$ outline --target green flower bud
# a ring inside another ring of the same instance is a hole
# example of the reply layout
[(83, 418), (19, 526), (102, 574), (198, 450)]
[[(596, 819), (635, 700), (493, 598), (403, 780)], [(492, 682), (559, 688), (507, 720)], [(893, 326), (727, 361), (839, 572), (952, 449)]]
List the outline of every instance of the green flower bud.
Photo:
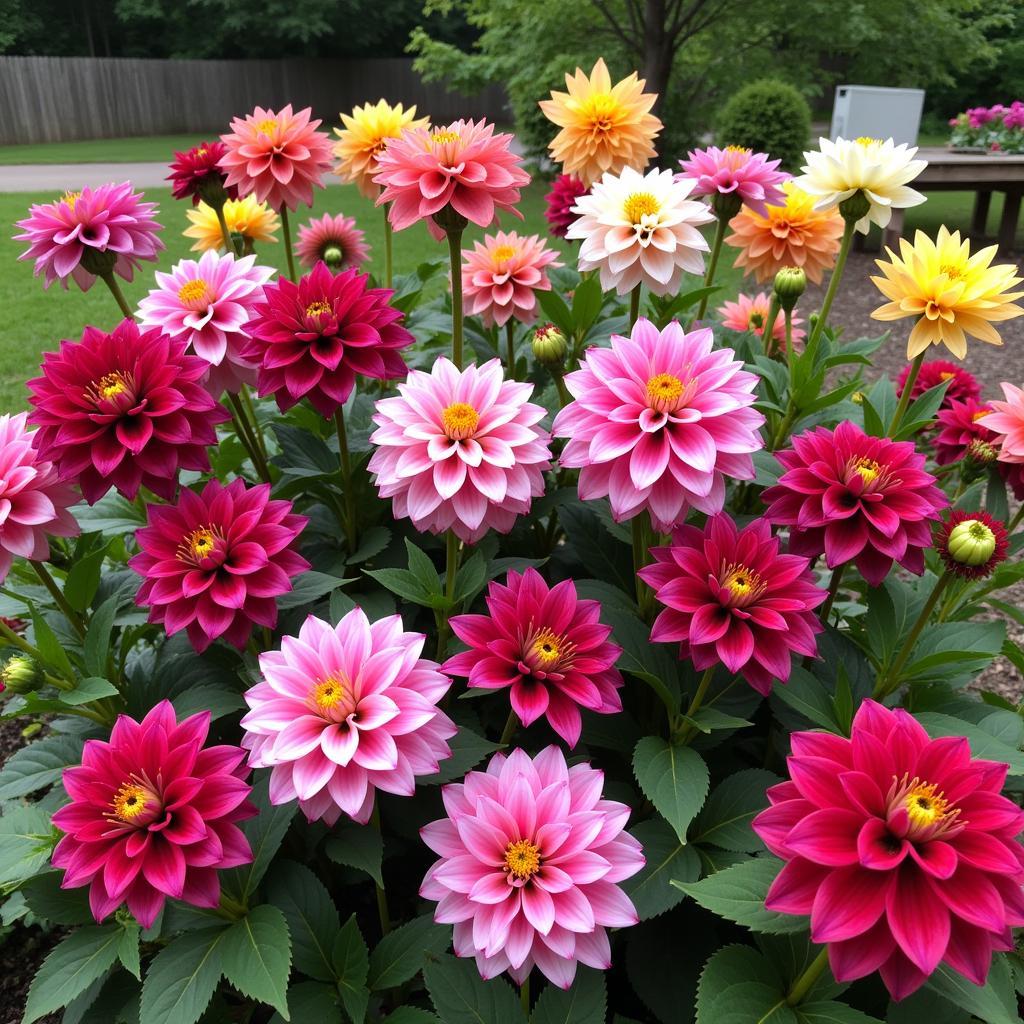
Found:
[(43, 685), (44, 677), (42, 670), (31, 657), (19, 654), (12, 657), (5, 663), (0, 671), (0, 683), (5, 689), (17, 694), (24, 694), (37, 690)]
[(567, 340), (563, 332), (553, 324), (547, 323), (534, 332), (532, 340), (532, 350), (537, 361), (544, 365), (551, 367), (557, 367), (563, 363), (568, 347)]
[(979, 439), (974, 439), (967, 447), (965, 455), (968, 460), (979, 465), (986, 466), (996, 461), (998, 457), (998, 450), (989, 442)]
[(781, 308), (787, 312), (791, 312), (806, 288), (807, 280), (805, 271), (798, 267), (783, 267), (776, 275), (774, 281), (774, 292)]
[(857, 222), (867, 215), (871, 207), (871, 203), (862, 190), (858, 190), (854, 195), (839, 203), (839, 210), (845, 221)]
[(433, 215), (434, 223), (448, 235), (461, 234), (468, 224), (468, 219), (456, 211), (449, 203)]
[(995, 551), (997, 542), (995, 534), (989, 526), (977, 519), (968, 519), (957, 524), (948, 535), (947, 550), (955, 562), (974, 567), (984, 565), (992, 556)]
[(220, 210), (226, 201), (230, 198), (224, 186), (223, 181), (218, 175), (210, 174), (203, 179), (198, 186), (197, 191), (201, 199), (214, 210)]
[(341, 248), (336, 245), (329, 245), (324, 250), (322, 256), (324, 262), (331, 268), (335, 270), (341, 269), (344, 258), (344, 254)]
[(742, 199), (736, 192), (724, 193), (716, 192), (711, 202), (712, 209), (718, 219), (722, 221), (729, 221), (739, 212), (742, 206)]
[(81, 266), (89, 273), (101, 278), (112, 273), (117, 260), (118, 254), (110, 249), (101, 251), (91, 246), (85, 246), (81, 259)]

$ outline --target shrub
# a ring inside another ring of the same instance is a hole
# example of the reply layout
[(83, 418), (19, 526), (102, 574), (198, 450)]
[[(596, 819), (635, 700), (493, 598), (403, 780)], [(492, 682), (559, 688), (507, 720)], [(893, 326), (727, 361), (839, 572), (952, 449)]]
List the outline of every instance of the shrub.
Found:
[(810, 135), (810, 108), (798, 90), (789, 84), (773, 79), (764, 79), (749, 84), (734, 94), (726, 104), (720, 117), (717, 134), (719, 145), (741, 145), (781, 159), (783, 168), (792, 171), (799, 166)]

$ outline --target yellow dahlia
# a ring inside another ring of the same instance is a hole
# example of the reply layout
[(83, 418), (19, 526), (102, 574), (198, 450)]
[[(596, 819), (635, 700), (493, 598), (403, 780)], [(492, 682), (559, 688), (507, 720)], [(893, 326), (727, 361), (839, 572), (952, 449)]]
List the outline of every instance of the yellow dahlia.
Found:
[(428, 127), (429, 118), (416, 118), (416, 105), (404, 109), (401, 103), (393, 106), (382, 98), (377, 103), (354, 107), (351, 115), (340, 114), (344, 127), (333, 129), (339, 140), (334, 145), (334, 153), (339, 161), (334, 172), (345, 181), (355, 183), (362, 194), (371, 199), (376, 199), (381, 189), (372, 179), (378, 171), (377, 157), (386, 146), (388, 138), (397, 138), (405, 128)]
[(734, 265), (743, 268), (759, 282), (769, 281), (782, 268), (792, 266), (801, 267), (812, 282), (821, 283), (823, 273), (834, 265), (843, 232), (843, 220), (836, 209), (816, 210), (814, 198), (788, 181), (781, 186), (785, 193), (784, 205), (767, 205), (765, 217), (746, 206), (729, 222), (734, 233), (725, 238), (726, 243), (741, 250)]
[[(254, 242), (277, 241), (274, 233), (281, 225), (277, 213), (270, 209), (265, 202), (258, 202), (254, 194), (250, 194), (240, 199), (226, 201), (223, 210), (229, 232), (233, 235), (240, 235), (248, 246)], [(221, 229), (215, 210), (202, 200), (194, 209), (187, 210), (186, 215), (192, 225), (183, 232), (185, 237), (197, 239), (191, 251), (217, 250), (224, 245)]]
[(552, 159), (561, 164), (564, 173), (577, 175), (589, 188), (607, 171), (616, 174), (627, 168), (641, 172), (655, 153), (653, 142), (662, 129), (662, 122), (649, 112), (657, 99), (657, 95), (643, 92), (645, 84), (635, 72), (613, 86), (604, 60), (599, 58), (589, 77), (578, 66), (574, 75), (565, 75), (568, 93), (553, 91), (549, 100), (540, 101), (540, 107), (547, 118), (561, 129), (549, 146)]
[(1024, 291), (1010, 291), (1022, 282), (1014, 265), (989, 266), (998, 248), (992, 245), (971, 256), (969, 242), (942, 225), (934, 242), (921, 231), (917, 231), (913, 244), (900, 238), (900, 257), (886, 249), (891, 262), (875, 261), (884, 276), (871, 279), (889, 301), (872, 312), (872, 318), (888, 321), (909, 317), (918, 317), (908, 341), (907, 356), (912, 359), (932, 345), (944, 344), (959, 359), (966, 355), (966, 335), (996, 345), (1002, 345), (1002, 338), (991, 325), (1024, 314), (1024, 309), (1013, 301), (1024, 295)]

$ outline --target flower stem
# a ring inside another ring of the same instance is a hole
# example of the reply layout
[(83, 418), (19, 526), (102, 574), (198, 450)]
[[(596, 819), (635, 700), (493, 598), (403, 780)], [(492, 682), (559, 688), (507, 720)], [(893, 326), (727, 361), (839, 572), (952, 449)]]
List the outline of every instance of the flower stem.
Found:
[(452, 337), (452, 359), (457, 369), (461, 370), (463, 365), (463, 299), (461, 269), (461, 248), (462, 228), (454, 228), (447, 231), (451, 272)]
[(437, 627), (437, 639), (435, 661), (442, 661), (446, 650), (450, 630), (449, 619), (455, 608), (455, 587), (458, 573), (459, 551), (459, 541), (453, 530), (449, 530), (446, 534), (446, 570), (445, 585), (446, 611), (439, 610), (435, 612)]
[(852, 242), (856, 222), (852, 220), (845, 220), (844, 231), (840, 247), (835, 264), (817, 321), (812, 330), (807, 342), (806, 350), (814, 351), (827, 320), (834, 300)]
[(221, 231), (226, 253), (231, 253), (237, 256), (242, 256), (242, 251), (240, 246), (236, 245), (232, 237), (225, 217), (223, 203), (215, 207), (216, 214)]
[(564, 377), (561, 371), (557, 370), (552, 372), (552, 374), (559, 397), (560, 403), (563, 408), (571, 403), (573, 399), (566, 386), (564, 381)]
[(519, 719), (514, 709), (511, 709), (500, 738), (499, 745), (503, 747), (509, 745), (520, 724)]
[(514, 320), (510, 318), (506, 323), (505, 328), (506, 332), (507, 362), (508, 376), (510, 380), (516, 380), (516, 374), (515, 340), (514, 331)]
[(530, 994), (530, 979), (528, 974), (520, 986), (520, 1000), (523, 1013), (528, 1020), (530, 1016), (531, 1001)]
[(271, 477), (268, 464), (263, 457), (247, 418), (245, 411), (239, 399), (238, 395), (229, 393), (228, 398), (233, 414), (232, 418), (235, 429), (240, 441), (246, 447), (257, 473), (264, 482), (271, 483)]
[(766, 357), (774, 358), (776, 351), (776, 341), (774, 335), (774, 330), (780, 309), (778, 298), (773, 292), (768, 313), (762, 331), (762, 340)]
[(785, 414), (771, 443), (771, 450), (776, 451), (780, 449), (785, 442), (798, 414), (798, 410), (791, 394), (790, 396)]
[(947, 571), (939, 577), (908, 636), (896, 660), (888, 670), (879, 673), (872, 697), (878, 699), (887, 696), (899, 685), (900, 674), (910, 657), (920, 635), (945, 588), (951, 582), (952, 574)]
[(1024, 504), (1022, 504), (1011, 520), (1009, 522), (1007, 526), (1007, 532), (1012, 533), (1024, 518)]
[(649, 551), (649, 545), (644, 515), (642, 511), (631, 520), (633, 559), (637, 601), (642, 619), (647, 620), (653, 609), (653, 593), (648, 585), (641, 579), (639, 572), (647, 563)]
[(384, 286), (389, 289), (393, 287), (393, 230), (389, 219), (390, 205), (386, 203), (383, 207), (384, 217)]
[(829, 616), (837, 595), (840, 584), (846, 568), (847, 563), (842, 563), (833, 570), (828, 590), (828, 595), (819, 612), (819, 616), (822, 623), (827, 623)]
[(296, 281), (296, 275), (288, 210), (286, 205), (282, 204), (280, 211), (282, 226), (282, 231), (288, 268), (288, 276), (292, 281)]
[(352, 474), (351, 461), (344, 415), (344, 407), (340, 405), (335, 413), (335, 421), (344, 491), (343, 495), (344, 507), (344, 526), (349, 556), (356, 552), (357, 531), (357, 521), (356, 510), (352, 485)]
[[(691, 718), (701, 707), (706, 696), (714, 675), (714, 665), (704, 671), (693, 697), (684, 714), (686, 718)], [(685, 723), (679, 735), (679, 741), (684, 744), (688, 743), (699, 730), (690, 723)]]
[(240, 399), (246, 411), (254, 436), (264, 460), (268, 460), (268, 453), (263, 432), (259, 424), (254, 405), (250, 396), (248, 387), (242, 382), (239, 392)]
[(99, 275), (110, 291), (124, 316), (129, 319), (134, 319), (134, 315), (129, 305), (119, 284), (116, 280), (112, 270)]
[(796, 1006), (803, 1000), (820, 977), (828, 963), (828, 947), (824, 946), (812, 962), (794, 982), (785, 1000), (787, 1006)]
[(638, 283), (633, 289), (630, 294), (630, 303), (628, 327), (630, 332), (639, 317), (642, 283)]
[(68, 620), (80, 637), (84, 637), (86, 631), (81, 616), (73, 609), (49, 572), (41, 562), (31, 561), (31, 564), (41, 581), (54, 599), (58, 607)]
[(887, 431), (887, 436), (893, 438), (897, 430), (910, 403), (912, 391), (920, 370), (924, 357), (923, 351), (916, 356), (911, 364), (908, 375), (900, 396), (899, 401)]
[(40, 651), (0, 620), (0, 636), (9, 643), (41, 662), (46, 662)]
[[(703, 284), (706, 289), (712, 286), (716, 273), (721, 249), (723, 243), (726, 225), (726, 218), (718, 216), (716, 222), (716, 227)], [(706, 313), (710, 296), (706, 293), (701, 299), (693, 324), (701, 321)]]
[[(376, 898), (378, 913), (382, 936), (386, 936), (391, 931), (391, 923), (386, 894), (383, 884), (377, 884), (376, 889)], [(371, 823), (383, 840), (383, 836), (378, 803), (375, 801), (371, 819)]]
[(785, 337), (786, 355), (791, 368), (793, 361), (792, 312), (791, 308), (784, 311)]

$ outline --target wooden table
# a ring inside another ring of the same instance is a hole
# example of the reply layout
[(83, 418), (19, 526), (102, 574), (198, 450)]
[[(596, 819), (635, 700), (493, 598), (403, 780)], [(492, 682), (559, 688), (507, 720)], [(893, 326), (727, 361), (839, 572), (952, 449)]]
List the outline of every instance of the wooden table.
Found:
[[(916, 156), (928, 161), (928, 165), (918, 178), (908, 184), (920, 192), (939, 191), (974, 191), (976, 195), (969, 235), (984, 236), (993, 191), (1006, 193), (997, 239), (1001, 251), (1013, 250), (1024, 189), (1024, 154), (1016, 155), (954, 152), (948, 149), (922, 147)], [(884, 244), (894, 248), (903, 228), (904, 210), (893, 210), (891, 221), (884, 233)]]

